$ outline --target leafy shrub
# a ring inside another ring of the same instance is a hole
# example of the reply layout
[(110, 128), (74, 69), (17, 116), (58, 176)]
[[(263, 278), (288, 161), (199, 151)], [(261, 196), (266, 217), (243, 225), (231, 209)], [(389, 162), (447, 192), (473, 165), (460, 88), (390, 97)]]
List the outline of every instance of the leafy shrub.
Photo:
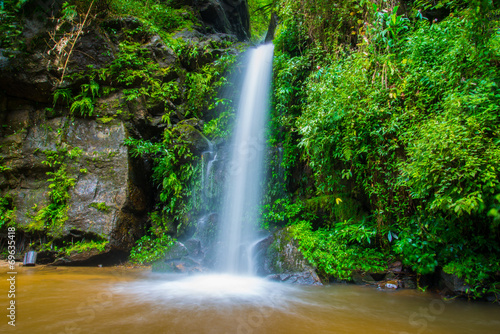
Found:
[[(81, 93), (74, 97), (73, 101), (70, 108), (71, 113), (78, 113), (80, 116), (87, 117), (93, 116), (94, 112), (94, 107), (95, 101), (99, 94), (99, 85), (95, 81), (91, 79), (89, 84), (82, 84), (80, 88), (81, 88)], [(53, 98), (56, 99), (56, 96)]]
[(354, 223), (349, 221), (336, 224), (335, 229), (326, 229), (324, 228), (313, 231), (310, 223), (303, 221), (293, 226), (292, 234), (298, 241), (299, 247), (303, 254), (319, 271), (323, 275), (327, 277), (331, 276), (341, 279), (350, 279), (353, 270), (359, 270), (369, 272), (381, 272), (385, 270), (384, 256), (381, 252), (369, 247), (371, 243), (371, 239), (375, 236), (376, 232), (374, 228), (369, 229), (361, 224)]
[(192, 165), (193, 157), (187, 144), (172, 134), (171, 130), (165, 130), (163, 142), (159, 143), (131, 138), (125, 139), (125, 144), (130, 147), (132, 156), (151, 156), (154, 162), (153, 171), (153, 180), (161, 189), (159, 196), (161, 202), (165, 205), (164, 210), (167, 213), (175, 220), (180, 221), (187, 210), (187, 203), (191, 193), (188, 185), (190, 185), (194, 169)]
[(129, 15), (137, 17), (147, 24), (152, 31), (159, 33), (166, 41), (168, 36), (167, 34), (178, 29), (185, 27), (190, 27), (196, 20), (194, 14), (184, 9), (175, 9), (169, 6), (169, 1), (165, 2), (157, 0), (150, 1), (142, 0), (113, 0), (111, 4), (111, 10), (118, 15)]
[[(10, 54), (6, 51), (18, 51), (23, 48), (24, 42), (22, 38), (19, 38), (22, 32), (23, 28), (21, 14), (24, 6), (27, 0), (5, 0), (0, 7), (0, 48), (6, 49), (4, 54)], [(9, 55), (14, 57), (14, 53)]]
[(16, 209), (13, 203), (13, 199), (8, 195), (5, 196), (1, 197), (0, 198), (0, 229), (5, 226), (5, 227), (10, 226), (14, 226), (15, 222), (16, 213)]
[(138, 240), (135, 245), (132, 249), (130, 255), (130, 261), (141, 264), (149, 264), (153, 262), (163, 258), (165, 256), (165, 252), (175, 243), (175, 239), (166, 234), (158, 237), (154, 237), (147, 235)]
[[(486, 292), (495, 285), (490, 283), (490, 277), (495, 275), (500, 269), (500, 262), (498, 258), (492, 254), (479, 254), (475, 252), (466, 251), (460, 258), (450, 262), (442, 270), (447, 273), (452, 274), (464, 279), (464, 281), (467, 285), (467, 293), (474, 297), (482, 297)], [(498, 252), (498, 248), (492, 251)]]
[[(332, 253), (347, 254), (357, 248), (357, 243), (340, 236), (342, 229), (336, 224), (343, 224), (330, 199), (338, 196), (355, 200), (372, 215), (370, 219), (359, 223), (359, 231), (372, 231), (370, 248), (381, 256), (399, 257), (418, 274), (433, 273), (439, 266), (467, 279), (475, 296), (482, 294), (494, 278), (494, 270), (485, 267), (488, 260), (494, 263), (500, 238), (496, 195), (500, 192), (499, 171), (496, 163), (499, 152), (499, 99), (498, 6), (489, 1), (438, 1), (437, 6), (449, 6), (453, 14), (441, 21), (428, 22), (414, 7), (410, 21), (392, 1), (382, 2), (361, 1), (355, 11), (355, 2), (343, 1), (325, 17), (339, 16), (362, 20), (350, 23), (357, 40), (356, 48), (349, 48), (343, 26), (319, 20), (316, 25), (306, 13), (323, 11), (327, 1), (315, 2), (316, 8), (304, 8), (308, 2), (279, 1), (283, 25), (278, 31), (275, 64), (273, 127), (276, 133), (272, 139), (282, 143), (285, 152), (296, 152), (292, 157), (284, 155), (283, 163), (287, 170), (287, 186), (293, 203), (299, 196), (307, 206), (292, 218), (295, 222), (305, 220), (316, 228), (300, 228), (309, 258), (325, 271), (345, 276), (348, 267), (357, 268), (353, 256), (342, 260)], [(268, 206), (271, 220), (279, 221), (287, 211), (275, 206)], [(312, 209), (326, 211), (321, 220), (300, 217)], [(428, 1), (414, 2), (429, 8), (436, 5)], [(478, 261), (470, 270), (464, 270), (476, 257)], [(339, 267), (338, 263), (349, 263), (347, 267)]]
[(69, 176), (68, 173), (70, 170), (67, 164), (68, 159), (77, 159), (81, 156), (82, 152), (80, 148), (76, 147), (71, 149), (60, 149), (57, 151), (48, 150), (44, 151), (46, 158), (42, 163), (53, 169), (45, 173), (50, 177), (47, 181), (50, 182), (48, 186), (50, 190), (48, 191), (49, 205), (39, 208), (37, 204), (31, 209), (38, 210), (34, 215), (31, 215), (32, 221), (27, 227), (27, 231), (45, 231), (50, 237), (55, 238), (61, 236), (63, 227), (68, 218), (67, 213), (69, 209), (68, 202), (70, 198), (69, 189), (75, 185), (76, 179)]

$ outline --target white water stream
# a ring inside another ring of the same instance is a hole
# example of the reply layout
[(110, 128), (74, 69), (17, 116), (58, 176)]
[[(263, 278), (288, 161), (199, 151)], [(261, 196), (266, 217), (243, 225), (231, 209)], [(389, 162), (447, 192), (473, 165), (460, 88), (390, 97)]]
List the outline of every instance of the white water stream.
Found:
[(264, 44), (250, 51), (249, 62), (244, 78), (232, 141), (228, 175), (221, 215), (217, 257), (220, 271), (227, 273), (244, 273), (251, 274), (252, 265), (247, 260), (250, 246), (256, 239), (256, 223), (258, 219), (258, 205), (262, 194), (263, 176), (263, 165), (266, 148), (265, 128), (268, 117), (269, 93), (272, 72), (273, 44)]

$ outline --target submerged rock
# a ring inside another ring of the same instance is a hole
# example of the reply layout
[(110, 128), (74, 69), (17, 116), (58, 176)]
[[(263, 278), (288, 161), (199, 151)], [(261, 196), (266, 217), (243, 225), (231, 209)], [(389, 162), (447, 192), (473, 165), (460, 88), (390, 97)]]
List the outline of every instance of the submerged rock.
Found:
[(378, 287), (381, 289), (390, 290), (395, 290), (399, 288), (403, 287), (401, 281), (393, 280), (389, 280), (391, 281), (385, 281), (378, 283)]

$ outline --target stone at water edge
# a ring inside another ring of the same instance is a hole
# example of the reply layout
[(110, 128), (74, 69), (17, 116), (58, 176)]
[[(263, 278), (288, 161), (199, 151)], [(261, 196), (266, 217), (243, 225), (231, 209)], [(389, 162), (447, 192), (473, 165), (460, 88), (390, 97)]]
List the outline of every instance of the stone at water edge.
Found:
[(276, 232), (272, 235), (265, 239), (255, 246), (256, 251), (255, 260), (258, 275), (267, 277), (272, 280), (290, 283), (313, 285), (322, 285), (321, 281), (317, 274), (315, 269), (304, 257), (298, 248), (297, 241), (292, 237), (289, 226)]
[(277, 281), (287, 283), (297, 284), (304, 285), (324, 285), (320, 281), (318, 275), (313, 271), (304, 271), (302, 272), (291, 273), (285, 274), (275, 274), (267, 276), (266, 278), (273, 281)]
[(353, 271), (351, 274), (351, 278), (354, 283), (360, 285), (370, 284), (372, 285), (376, 284), (376, 282), (374, 278), (368, 273), (361, 272), (357, 271)]
[(470, 288), (465, 282), (464, 279), (460, 278), (453, 274), (449, 274), (445, 273), (441, 268), (439, 271), (439, 277), (438, 288), (450, 291), (458, 295), (465, 295)]
[(164, 258), (153, 263), (152, 266), (152, 271), (160, 273), (183, 273), (202, 272), (204, 269), (199, 261), (194, 259), (199, 255), (200, 249), (196, 246), (196, 242), (187, 240), (187, 246), (177, 240), (172, 247), (166, 252)]

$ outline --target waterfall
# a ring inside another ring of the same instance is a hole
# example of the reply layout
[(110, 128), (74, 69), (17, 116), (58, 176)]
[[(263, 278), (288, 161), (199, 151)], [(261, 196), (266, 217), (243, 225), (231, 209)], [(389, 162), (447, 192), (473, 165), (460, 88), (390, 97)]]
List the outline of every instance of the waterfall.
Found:
[(252, 242), (256, 240), (256, 224), (258, 220), (258, 206), (262, 194), (263, 174), (263, 163), (266, 150), (266, 126), (268, 115), (269, 93), (272, 70), (273, 44), (264, 44), (250, 51), (249, 58), (249, 63), (245, 74), (237, 113), (229, 158), (228, 172), (224, 192), (220, 222), (220, 230), (218, 238), (218, 257), (219, 269), (224, 272), (235, 273), (249, 273), (252, 267), (249, 259), (248, 250)]
[(212, 143), (210, 142), (209, 150), (202, 153), (201, 157), (202, 161), (201, 160), (202, 165), (201, 178), (201, 198), (202, 204), (204, 208), (208, 206), (208, 202), (212, 196), (213, 188), (213, 177), (212, 173), (213, 165), (217, 160), (217, 154)]

